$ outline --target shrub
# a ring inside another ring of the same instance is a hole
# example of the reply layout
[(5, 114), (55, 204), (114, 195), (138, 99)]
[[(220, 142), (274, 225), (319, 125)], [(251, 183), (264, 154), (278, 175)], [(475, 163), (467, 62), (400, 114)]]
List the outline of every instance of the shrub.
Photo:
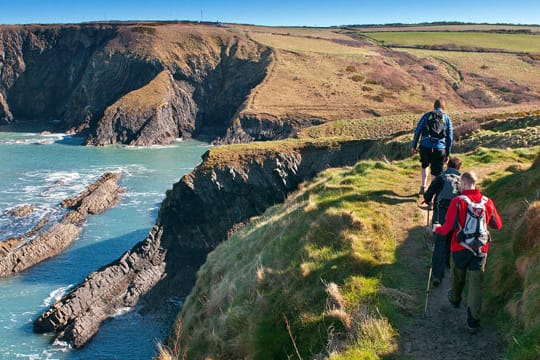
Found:
[(351, 78), (352, 80), (356, 82), (360, 82), (364, 80), (364, 77), (360, 75), (353, 75)]
[(349, 65), (348, 67), (347, 65), (346, 71), (349, 72), (357, 72), (357, 70), (355, 66), (353, 65)]
[(480, 123), (477, 119), (473, 119), (471, 120), (463, 123), (453, 129), (453, 136), (454, 140), (458, 141), (480, 128)]

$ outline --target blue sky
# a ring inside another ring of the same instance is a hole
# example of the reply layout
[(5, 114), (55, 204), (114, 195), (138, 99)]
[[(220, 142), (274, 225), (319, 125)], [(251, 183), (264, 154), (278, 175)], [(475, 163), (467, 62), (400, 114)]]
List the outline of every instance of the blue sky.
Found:
[(0, 0), (0, 24), (48, 23), (61, 23), (111, 20), (194, 20), (215, 21), (276, 26), (280, 25), (293, 26), (326, 26), (350, 24), (374, 24), (399, 22), (406, 23), (413, 23), (439, 21), (458, 21), (471, 22), (540, 24), (540, 0), (486, 1), (461, 0), (449, 1), (440, 0), (411, 2), (394, 0), (335, 0), (323, 1), (293, 0), (257, 1), (238, 0), (230, 1), (206, 0), (193, 1), (175, 0), (147, 1), (139, 0), (96, 0), (92, 1), (64, 0)]

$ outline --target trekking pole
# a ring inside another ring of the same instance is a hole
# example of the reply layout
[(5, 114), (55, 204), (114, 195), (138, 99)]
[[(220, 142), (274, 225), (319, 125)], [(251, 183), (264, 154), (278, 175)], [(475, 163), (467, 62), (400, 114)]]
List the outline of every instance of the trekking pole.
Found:
[[(428, 282), (426, 288), (426, 302), (424, 305), (424, 317), (426, 317), (427, 313), (427, 305), (429, 298), (429, 285), (431, 285), (431, 276), (433, 273), (433, 251), (435, 251), (435, 248), (434, 235), (432, 231), (431, 236), (431, 259), (429, 263), (429, 267)], [(429, 222), (428, 225), (429, 227)]]
[(424, 315), (423, 313), (424, 318), (426, 317), (427, 313), (428, 302), (430, 289), (430, 285), (432, 274), (432, 261), (431, 261), (428, 278), (426, 290), (426, 294), (424, 310)]
[(430, 285), (432, 276), (433, 262), (433, 253), (434, 247), (433, 240), (432, 238), (431, 255), (430, 266), (428, 276), (426, 291), (426, 296), (425, 301), (424, 312), (423, 316), (426, 317), (427, 313), (428, 302), (430, 289)]
[[(424, 315), (423, 313), (424, 319), (427, 315), (428, 299), (429, 299), (430, 285), (432, 276), (433, 262), (433, 254), (434, 248), (433, 237), (433, 233), (431, 233), (431, 253), (430, 266), (428, 276), (426, 291), (425, 305), (424, 308)], [(427, 210), (427, 226), (428, 230), (431, 230), (429, 225), (430, 219), (429, 214), (430, 216), (430, 209), (431, 207), (428, 203)]]

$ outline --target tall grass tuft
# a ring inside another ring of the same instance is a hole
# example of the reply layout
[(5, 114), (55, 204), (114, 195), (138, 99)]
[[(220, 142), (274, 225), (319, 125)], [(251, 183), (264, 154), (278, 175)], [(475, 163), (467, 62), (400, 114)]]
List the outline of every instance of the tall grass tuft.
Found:
[[(540, 179), (540, 152), (530, 169), (517, 172), (490, 184), (486, 189), (492, 196), (502, 213), (506, 229), (496, 240), (492, 247), (490, 259), (492, 270), (488, 272), (487, 285), (487, 311), (503, 324), (509, 344), (507, 359), (540, 359), (540, 231)], [(501, 315), (500, 309), (507, 310)]]

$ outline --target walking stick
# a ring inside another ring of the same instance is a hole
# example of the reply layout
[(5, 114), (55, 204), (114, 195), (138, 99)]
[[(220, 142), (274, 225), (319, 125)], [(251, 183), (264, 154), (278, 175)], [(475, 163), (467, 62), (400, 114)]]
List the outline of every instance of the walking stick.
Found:
[(428, 278), (426, 292), (425, 304), (424, 311), (424, 315), (423, 313), (424, 318), (426, 317), (427, 313), (428, 302), (430, 289), (430, 285), (432, 274), (432, 263), (431, 261)]
[[(426, 294), (424, 310), (424, 315), (423, 313), (424, 318), (426, 317), (427, 313), (427, 309), (429, 296), (431, 279), (432, 275), (433, 263), (433, 252), (434, 248), (433, 239), (433, 234), (431, 234), (432, 238), (431, 245), (431, 254), (430, 265), (427, 284), (426, 290)], [(428, 203), (427, 212), (428, 210), (427, 217), (427, 227), (429, 230), (429, 220), (430, 220), (429, 216), (430, 212), (430, 207)]]

